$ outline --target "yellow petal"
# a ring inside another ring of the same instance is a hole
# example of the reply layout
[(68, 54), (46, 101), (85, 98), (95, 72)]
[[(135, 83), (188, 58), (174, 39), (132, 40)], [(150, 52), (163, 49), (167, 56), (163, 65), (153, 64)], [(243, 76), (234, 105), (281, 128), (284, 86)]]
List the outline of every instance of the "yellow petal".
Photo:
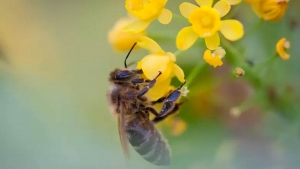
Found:
[(180, 82), (184, 82), (185, 81), (184, 76), (184, 72), (183, 71), (178, 65), (174, 64), (174, 70), (173, 70), (176, 77), (177, 77)]
[(196, 0), (196, 3), (200, 6), (207, 6), (211, 7), (213, 2), (213, 0)]
[(170, 23), (171, 19), (172, 21), (172, 12), (170, 10), (163, 8), (160, 15), (159, 14), (158, 21), (163, 24), (167, 24)]
[(169, 52), (167, 52), (167, 56), (169, 56), (170, 60), (172, 60), (174, 63), (176, 61), (176, 57), (173, 53)]
[(176, 41), (177, 48), (181, 50), (185, 50), (189, 48), (195, 43), (198, 38), (198, 35), (194, 32), (192, 27), (190, 26), (191, 27), (186, 27), (180, 30), (177, 36)]
[(215, 34), (209, 37), (206, 37), (205, 40), (206, 47), (211, 50), (215, 50), (220, 44), (220, 38), (218, 34), (219, 33), (215, 33)]
[(243, 0), (226, 0), (228, 1), (230, 5), (234, 5), (238, 4)]
[(285, 51), (290, 48), (290, 42), (285, 39), (287, 38), (282, 38), (277, 42), (276, 47), (276, 51), (283, 60), (288, 60), (290, 57), (290, 55)]
[(228, 40), (235, 41), (243, 37), (244, 33), (244, 29), (242, 23), (236, 20), (225, 20), (221, 21), (221, 32)]
[(203, 56), (204, 60), (208, 60), (211, 59), (211, 51), (209, 50), (205, 50), (204, 55)]
[(170, 67), (170, 59), (168, 56), (164, 56), (160, 55), (151, 54), (146, 56), (140, 61), (141, 63), (141, 67), (145, 76), (148, 78), (146, 79), (154, 79), (158, 74), (160, 70), (162, 73), (162, 75), (157, 79), (161, 81), (162, 81), (170, 76), (171, 70), (169, 67)]
[(183, 2), (179, 7), (181, 13), (184, 17), (188, 18), (188, 17), (193, 10), (197, 8), (199, 8), (195, 5), (187, 2)]
[(124, 30), (129, 32), (132, 33), (138, 33), (144, 31), (148, 26), (151, 22), (152, 21), (143, 21), (140, 20), (136, 21), (130, 24), (125, 27), (124, 26)]
[(221, 17), (225, 16), (230, 10), (231, 6), (230, 6), (229, 2), (226, 1), (228, 0), (221, 0), (219, 1), (215, 4), (213, 8), (217, 10), (219, 12), (220, 16)]
[(164, 54), (164, 52), (158, 44), (153, 40), (149, 38), (144, 36), (145, 37), (141, 37), (139, 41), (137, 43), (140, 47), (145, 49), (149, 51), (152, 54)]
[(149, 97), (150, 97), (151, 100), (155, 101), (162, 97), (166, 96), (170, 91), (171, 89), (170, 82), (171, 84), (171, 78), (169, 78), (161, 82), (157, 82), (151, 89), (150, 88), (146, 95)]
[(223, 64), (223, 63), (220, 57), (215, 55), (213, 57), (211, 52), (210, 50), (206, 50), (203, 56), (203, 59), (209, 64), (215, 67), (220, 66)]

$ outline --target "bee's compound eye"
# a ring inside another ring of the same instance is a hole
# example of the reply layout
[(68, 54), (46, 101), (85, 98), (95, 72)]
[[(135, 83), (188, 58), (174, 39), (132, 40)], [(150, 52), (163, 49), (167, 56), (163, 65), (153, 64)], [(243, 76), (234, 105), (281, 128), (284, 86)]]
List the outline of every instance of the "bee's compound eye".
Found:
[(124, 71), (120, 71), (116, 73), (115, 78), (118, 79), (125, 79), (129, 77), (130, 77), (130, 72), (127, 70), (122, 70)]

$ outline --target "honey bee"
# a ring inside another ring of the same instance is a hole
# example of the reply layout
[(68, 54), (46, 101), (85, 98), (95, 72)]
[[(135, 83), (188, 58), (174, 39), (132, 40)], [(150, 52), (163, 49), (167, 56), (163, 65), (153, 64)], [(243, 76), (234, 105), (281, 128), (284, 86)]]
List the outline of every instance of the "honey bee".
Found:
[[(145, 95), (155, 84), (157, 79), (163, 72), (158, 72), (158, 75), (154, 79), (150, 80), (143, 79), (141, 75), (143, 74), (142, 70), (131, 69), (127, 68), (126, 61), (136, 43), (135, 43), (130, 50), (126, 57), (124, 62), (125, 68), (121, 69), (117, 68), (110, 73), (109, 80), (111, 84), (107, 96), (110, 107), (112, 113), (118, 115), (118, 127), (121, 144), (125, 155), (128, 159), (128, 141), (139, 154), (146, 160), (156, 165), (170, 165), (170, 149), (167, 142), (163, 137), (159, 131), (155, 128), (154, 124), (161, 121), (170, 115), (178, 111), (180, 103), (176, 103), (181, 94), (180, 88), (185, 84), (185, 82), (176, 89), (170, 92), (167, 96), (151, 102)], [(162, 103), (162, 108), (158, 113), (152, 106), (157, 103)], [(155, 117), (151, 120), (148, 113), (152, 113)]]

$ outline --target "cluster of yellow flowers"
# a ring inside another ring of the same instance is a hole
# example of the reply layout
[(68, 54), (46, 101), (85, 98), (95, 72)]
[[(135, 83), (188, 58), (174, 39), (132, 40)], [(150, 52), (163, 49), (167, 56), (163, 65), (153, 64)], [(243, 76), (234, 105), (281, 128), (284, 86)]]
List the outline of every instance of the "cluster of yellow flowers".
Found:
[[(156, 100), (167, 94), (173, 87), (171, 84), (171, 79), (176, 76), (180, 82), (185, 82), (184, 71), (175, 63), (176, 59), (175, 52), (166, 52), (152, 39), (147, 36), (147, 28), (153, 21), (157, 20), (162, 24), (167, 24), (171, 22), (173, 15), (171, 11), (165, 8), (168, 0), (125, 0), (125, 7), (130, 15), (117, 21), (114, 27), (109, 33), (109, 41), (117, 51), (128, 51), (136, 41), (138, 47), (148, 50), (149, 54), (142, 58), (137, 65), (137, 69), (142, 69), (144, 73), (144, 77), (148, 79), (153, 79), (159, 70), (163, 73), (158, 79), (156, 85), (146, 94), (154, 100)], [(244, 29), (243, 25), (240, 21), (233, 19), (221, 19), (230, 12), (231, 6), (239, 4), (242, 0), (219, 0), (215, 2), (212, 0), (195, 0), (196, 4), (185, 2), (181, 3), (179, 7), (180, 12), (184, 18), (188, 21), (190, 25), (179, 30), (176, 39), (176, 47), (181, 51), (186, 50), (193, 46), (198, 38), (203, 38), (207, 49), (204, 51), (203, 58), (208, 64), (215, 67), (223, 65), (222, 59), (227, 52), (220, 46), (220, 32), (228, 41), (236, 41), (240, 39), (244, 36)], [(244, 0), (245, 2), (250, 4), (257, 15), (264, 20), (271, 21), (277, 21), (282, 18), (287, 8), (287, 4), (289, 0)], [(289, 48), (288, 40), (284, 39), (277, 43), (276, 49), (277, 53), (284, 59), (288, 59), (289, 55), (284, 52)]]

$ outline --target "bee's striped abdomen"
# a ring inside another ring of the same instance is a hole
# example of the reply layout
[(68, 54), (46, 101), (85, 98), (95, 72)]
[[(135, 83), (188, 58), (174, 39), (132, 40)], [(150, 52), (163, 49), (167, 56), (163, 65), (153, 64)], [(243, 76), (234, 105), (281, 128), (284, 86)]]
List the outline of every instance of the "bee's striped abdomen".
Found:
[(127, 137), (130, 143), (134, 148), (143, 158), (152, 163), (158, 165), (169, 165), (170, 161), (170, 152), (167, 144), (163, 137), (162, 137), (160, 133), (154, 126), (150, 120), (140, 120), (137, 115), (137, 118), (127, 124), (127, 130), (126, 128)]

